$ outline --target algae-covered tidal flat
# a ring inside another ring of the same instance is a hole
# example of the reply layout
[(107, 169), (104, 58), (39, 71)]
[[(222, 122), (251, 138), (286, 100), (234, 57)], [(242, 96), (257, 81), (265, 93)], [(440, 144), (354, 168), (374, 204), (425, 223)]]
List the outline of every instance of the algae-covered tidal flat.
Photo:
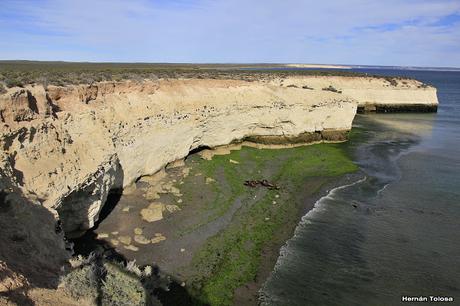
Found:
[[(259, 149), (244, 147), (227, 155), (215, 156), (209, 161), (193, 157), (189, 162), (192, 166), (192, 175), (186, 178), (181, 188), (185, 203), (194, 203), (196, 198), (206, 194), (199, 208), (202, 215), (209, 215), (206, 221), (215, 220), (221, 216), (236, 203), (241, 203), (240, 207), (233, 215), (230, 223), (216, 235), (208, 239), (204, 245), (194, 254), (191, 264), (183, 269), (191, 276), (188, 282), (191, 286), (190, 293), (202, 302), (214, 305), (227, 305), (233, 303), (235, 290), (239, 290), (236, 298), (256, 303), (253, 291), (263, 279), (261, 264), (265, 262), (266, 268), (271, 269), (278, 254), (279, 247), (292, 233), (306, 207), (311, 206), (312, 197), (324, 187), (346, 173), (356, 172), (357, 168), (343, 151), (343, 144), (316, 144), (308, 146), (284, 149)], [(263, 188), (250, 188), (242, 184), (247, 179), (266, 179), (279, 185), (281, 190), (270, 190)], [(193, 173), (200, 173), (216, 181), (211, 184), (200, 184)]]
[[(101, 222), (95, 231), (98, 240), (112, 245), (115, 251), (129, 260), (135, 259), (139, 265), (156, 265), (162, 273), (171, 276), (174, 282), (169, 292), (159, 292), (160, 299), (167, 305), (188, 304), (230, 305), (235, 304), (246, 305), (257, 304), (258, 290), (272, 270), (278, 256), (280, 247), (291, 237), (300, 219), (329, 188), (354, 178), (345, 174), (356, 172), (358, 168), (347, 155), (344, 143), (329, 143), (277, 149), (261, 149), (245, 146), (222, 155), (215, 154), (210, 160), (201, 158), (213, 150), (192, 154), (185, 160), (185, 164), (169, 167), (160, 175), (142, 178), (130, 188), (126, 189), (113, 210)], [(270, 188), (260, 185), (251, 187), (244, 184), (248, 180), (266, 180), (278, 188)], [(83, 240), (79, 245), (89, 245), (87, 240)]]

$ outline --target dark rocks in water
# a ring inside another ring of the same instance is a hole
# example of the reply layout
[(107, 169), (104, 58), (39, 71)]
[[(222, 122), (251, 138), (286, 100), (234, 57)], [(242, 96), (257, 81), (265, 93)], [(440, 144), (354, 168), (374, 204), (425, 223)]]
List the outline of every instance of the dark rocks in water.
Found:
[(271, 190), (279, 190), (280, 188), (280, 187), (273, 183), (270, 183), (268, 180), (264, 179), (262, 180), (246, 180), (244, 183), (244, 185), (249, 187), (254, 188), (258, 186), (262, 186), (267, 188)]

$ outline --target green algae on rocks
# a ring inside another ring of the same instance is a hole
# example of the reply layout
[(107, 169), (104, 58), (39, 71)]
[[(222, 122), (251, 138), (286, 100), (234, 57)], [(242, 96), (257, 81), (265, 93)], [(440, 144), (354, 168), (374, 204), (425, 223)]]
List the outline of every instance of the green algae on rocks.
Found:
[[(202, 222), (211, 222), (226, 212), (235, 201), (241, 201), (241, 207), (235, 212), (229, 225), (214, 236), (208, 239), (205, 244), (194, 256), (191, 265), (182, 272), (189, 276), (188, 285), (190, 293), (195, 299), (211, 305), (232, 305), (235, 290), (243, 285), (256, 279), (263, 257), (263, 250), (270, 246), (275, 247), (278, 255), (279, 245), (291, 235), (305, 207), (305, 199), (319, 192), (321, 188), (347, 173), (355, 172), (358, 168), (345, 153), (343, 144), (317, 144), (308, 146), (283, 149), (259, 149), (244, 147), (227, 155), (216, 155), (210, 160), (203, 160), (192, 156), (192, 175), (186, 178), (181, 188), (185, 199), (194, 199), (200, 194), (206, 194), (200, 207), (204, 211), (196, 213), (209, 216)], [(262, 188), (251, 188), (243, 185), (244, 181), (251, 179), (259, 180), (266, 179), (279, 185), (281, 190)], [(194, 173), (199, 173), (215, 181), (198, 189), (193, 185)]]

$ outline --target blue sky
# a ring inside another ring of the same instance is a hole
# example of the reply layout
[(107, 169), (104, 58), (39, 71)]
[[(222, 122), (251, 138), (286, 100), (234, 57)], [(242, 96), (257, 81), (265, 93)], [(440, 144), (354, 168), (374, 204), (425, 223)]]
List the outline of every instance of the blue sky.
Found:
[(240, 62), (319, 63), (460, 67), (460, 0), (334, 0), (330, 1), (270, 0), (62, 0), (0, 0), (0, 59), (66, 60), (72, 61), (175, 62)]

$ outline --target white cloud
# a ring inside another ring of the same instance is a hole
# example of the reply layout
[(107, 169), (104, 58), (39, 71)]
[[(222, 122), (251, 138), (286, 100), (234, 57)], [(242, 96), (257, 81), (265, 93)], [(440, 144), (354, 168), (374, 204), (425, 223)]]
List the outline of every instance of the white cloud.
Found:
[[(12, 58), (20, 55), (27, 58), (81, 60), (135, 61), (240, 62), (318, 62), (331, 63), (443, 66), (460, 66), (459, 23), (446, 27), (431, 25), (442, 17), (460, 12), (460, 2), (448, 0), (405, 0), (369, 1), (359, 0), (339, 1), (260, 0), (252, 1), (235, 0), (159, 1), (137, 0), (126, 1), (118, 0), (47, 0), (43, 1), (23, 1), (19, 7), (17, 1), (5, 1), (6, 8), (22, 16), (21, 26), (2, 26), (0, 33), (5, 38), (0, 44), (0, 58)], [(386, 25), (397, 25), (390, 31), (384, 31)], [(3, 20), (0, 14), (0, 27)]]

